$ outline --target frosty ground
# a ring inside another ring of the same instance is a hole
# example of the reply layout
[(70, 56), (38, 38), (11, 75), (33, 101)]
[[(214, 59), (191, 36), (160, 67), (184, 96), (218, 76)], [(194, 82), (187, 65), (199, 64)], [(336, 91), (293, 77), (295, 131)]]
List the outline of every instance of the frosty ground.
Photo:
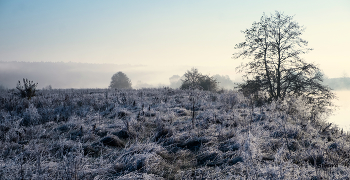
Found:
[(86, 89), (42, 90), (30, 100), (16, 96), (14, 90), (0, 91), (0, 179), (174, 179), (350, 179), (350, 135), (336, 127), (323, 121), (320, 117), (316, 119), (311, 118), (311, 107), (300, 98), (290, 97), (280, 101), (257, 105), (250, 99), (235, 91), (226, 91), (219, 93), (195, 90), (182, 90), (166, 88), (157, 89), (122, 90), (108, 89)]

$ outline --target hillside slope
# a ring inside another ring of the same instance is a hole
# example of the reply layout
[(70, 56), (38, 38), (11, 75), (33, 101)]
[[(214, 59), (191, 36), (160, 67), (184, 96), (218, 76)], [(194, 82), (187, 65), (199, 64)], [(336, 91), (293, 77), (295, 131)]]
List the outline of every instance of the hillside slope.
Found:
[(350, 136), (337, 128), (320, 120), (310, 121), (310, 108), (301, 99), (289, 98), (281, 102), (273, 102), (260, 107), (255, 107), (250, 104), (250, 100), (245, 98), (239, 93), (232, 91), (219, 94), (201, 91), (185, 91), (166, 88), (162, 89), (117, 90), (95, 89), (67, 90), (44, 90), (31, 100), (21, 99), (13, 95), (12, 91), (0, 91), (0, 179), (141, 179), (200, 179), (205, 178), (220, 179), (347, 179), (350, 175)]

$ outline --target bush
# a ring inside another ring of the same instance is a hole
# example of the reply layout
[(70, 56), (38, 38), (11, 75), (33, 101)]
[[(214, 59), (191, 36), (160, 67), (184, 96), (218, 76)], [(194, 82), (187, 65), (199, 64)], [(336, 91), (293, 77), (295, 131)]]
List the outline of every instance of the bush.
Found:
[(23, 114), (23, 118), (21, 122), (20, 121), (20, 125), (25, 126), (35, 125), (40, 124), (40, 121), (41, 117), (37, 110), (37, 108), (32, 104), (30, 104), (28, 108), (27, 108)]
[(38, 84), (39, 83), (35, 83), (32, 81), (27, 80), (29, 79), (24, 79), (23, 77), (23, 86), (22, 86), (19, 80), (18, 83), (16, 87), (16, 88), (19, 92), (16, 94), (23, 98), (27, 98), (29, 100), (36, 95), (35, 92), (36, 92), (36, 88)]

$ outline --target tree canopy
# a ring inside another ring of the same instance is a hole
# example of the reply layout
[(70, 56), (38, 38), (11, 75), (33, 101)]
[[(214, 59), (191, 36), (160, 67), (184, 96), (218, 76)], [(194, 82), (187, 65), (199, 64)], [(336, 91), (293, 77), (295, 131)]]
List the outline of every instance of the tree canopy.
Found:
[(129, 78), (124, 73), (120, 71), (121, 72), (116, 73), (112, 76), (110, 86), (109, 86), (110, 88), (125, 89), (129, 89), (133, 88), (131, 86), (132, 84)]

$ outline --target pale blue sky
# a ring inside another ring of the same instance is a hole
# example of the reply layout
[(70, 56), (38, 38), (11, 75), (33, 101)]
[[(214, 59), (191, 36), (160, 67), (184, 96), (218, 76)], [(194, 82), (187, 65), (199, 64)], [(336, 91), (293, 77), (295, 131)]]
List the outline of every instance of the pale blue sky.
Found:
[(142, 71), (156, 74), (150, 83), (168, 83), (169, 77), (175, 74), (182, 75), (188, 68), (197, 67), (204, 73), (228, 75), (233, 79), (241, 79), (235, 72), (235, 68), (241, 61), (231, 59), (235, 44), (244, 41), (244, 36), (240, 31), (250, 27), (254, 21), (258, 21), (263, 13), (272, 13), (276, 10), (281, 11), (288, 15), (295, 15), (294, 20), (307, 27), (303, 38), (309, 41), (309, 46), (315, 50), (304, 56), (305, 61), (318, 63), (328, 77), (339, 77), (346, 73), (350, 76), (350, 57), (348, 53), (350, 46), (350, 0), (295, 0), (291, 1), (273, 0), (233, 0), (229, 1), (211, 0), (190, 0), (126, 1), (40, 1), (36, 0), (8, 1), (0, 0), (0, 61), (50, 61), (127, 64), (136, 65), (148, 65)]

